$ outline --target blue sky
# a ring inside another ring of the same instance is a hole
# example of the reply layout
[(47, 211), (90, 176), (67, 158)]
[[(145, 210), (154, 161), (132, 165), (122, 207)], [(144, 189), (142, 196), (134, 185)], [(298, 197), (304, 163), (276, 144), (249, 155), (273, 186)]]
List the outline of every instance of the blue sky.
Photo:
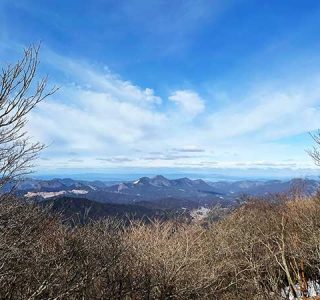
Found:
[(124, 1), (0, 0), (0, 63), (12, 62), (21, 55), (21, 49), (31, 43), (42, 42), (40, 74), (48, 74), (52, 83), (61, 86), (59, 92), (41, 104), (30, 118), (28, 128), (33, 137), (49, 145), (37, 162), (39, 172), (75, 172), (117, 170), (145, 170), (149, 168), (175, 170), (260, 170), (261, 174), (279, 171), (289, 174), (316, 172), (312, 162), (305, 152), (313, 143), (307, 133), (320, 127), (320, 1), (297, 1), (202, 0), (168, 1)]

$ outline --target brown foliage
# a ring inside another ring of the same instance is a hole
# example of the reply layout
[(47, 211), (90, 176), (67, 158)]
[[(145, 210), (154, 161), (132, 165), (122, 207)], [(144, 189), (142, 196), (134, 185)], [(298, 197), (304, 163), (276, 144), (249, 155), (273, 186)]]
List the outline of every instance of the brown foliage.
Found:
[(22, 203), (12, 199), (2, 199), (0, 203), (0, 299), (288, 299), (289, 293), (297, 298), (302, 297), (310, 297), (310, 285), (319, 281), (320, 267), (320, 201), (318, 196), (306, 199), (290, 200), (282, 196), (277, 196), (272, 201), (252, 200), (217, 222), (204, 228), (198, 224), (188, 224), (175, 221), (145, 223), (133, 222), (128, 226), (114, 219), (85, 225), (71, 227), (61, 222), (58, 216), (53, 216), (35, 205)]

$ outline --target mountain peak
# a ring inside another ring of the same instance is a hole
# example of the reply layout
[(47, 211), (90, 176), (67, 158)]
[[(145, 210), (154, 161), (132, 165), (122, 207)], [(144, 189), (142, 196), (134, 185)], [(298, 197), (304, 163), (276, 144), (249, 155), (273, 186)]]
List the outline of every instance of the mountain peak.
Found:
[(156, 186), (170, 186), (171, 184), (170, 180), (161, 175), (158, 175), (152, 178), (151, 179), (151, 184), (155, 185)]
[(192, 181), (196, 184), (207, 184), (204, 180), (200, 179), (197, 179)]
[(165, 180), (169, 180), (167, 178), (162, 175), (157, 175), (151, 178), (154, 179), (158, 179)]
[(142, 177), (136, 181), (133, 182), (134, 185), (141, 185), (150, 184), (150, 180), (152, 180), (148, 177)]

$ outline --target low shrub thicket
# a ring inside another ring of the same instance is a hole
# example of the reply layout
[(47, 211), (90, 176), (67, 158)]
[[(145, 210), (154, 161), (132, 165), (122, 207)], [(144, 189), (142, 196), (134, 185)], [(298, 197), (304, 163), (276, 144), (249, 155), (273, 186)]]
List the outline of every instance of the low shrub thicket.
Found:
[(115, 219), (110, 219), (85, 225), (71, 227), (62, 223), (60, 216), (53, 216), (47, 211), (35, 205), (22, 203), (10, 197), (2, 198), (0, 204), (0, 299), (283, 299), (308, 297), (315, 293), (320, 279), (320, 197), (300, 198), (289, 200), (284, 196), (275, 197), (274, 201), (252, 200), (218, 221), (205, 226), (174, 221), (144, 223), (140, 222), (133, 222), (128, 226)]

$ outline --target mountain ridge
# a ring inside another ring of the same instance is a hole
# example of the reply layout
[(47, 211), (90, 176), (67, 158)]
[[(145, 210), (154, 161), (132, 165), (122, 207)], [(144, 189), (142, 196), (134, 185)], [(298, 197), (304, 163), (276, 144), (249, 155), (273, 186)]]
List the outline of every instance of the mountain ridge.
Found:
[(311, 194), (316, 192), (320, 185), (319, 181), (312, 179), (292, 179), (288, 181), (276, 180), (263, 181), (259, 180), (246, 180), (230, 182), (224, 181), (211, 182), (200, 179), (190, 179), (186, 177), (174, 179), (169, 179), (162, 175), (158, 175), (151, 177), (141, 177), (134, 181), (126, 181), (115, 184), (101, 181), (81, 181), (68, 178), (56, 178), (48, 180), (28, 179), (19, 182), (7, 184), (1, 192), (9, 192), (14, 186), (16, 194), (24, 197), (31, 198), (36, 197), (40, 199), (45, 199), (65, 196), (70, 197), (78, 197), (105, 203), (121, 203), (126, 204), (143, 202), (156, 202), (160, 200), (166, 203), (181, 200), (189, 201), (201, 205), (213, 205), (219, 203), (225, 205), (232, 205), (240, 195), (245, 194), (256, 196), (262, 196), (277, 193), (287, 193), (294, 188), (299, 187), (304, 194)]

